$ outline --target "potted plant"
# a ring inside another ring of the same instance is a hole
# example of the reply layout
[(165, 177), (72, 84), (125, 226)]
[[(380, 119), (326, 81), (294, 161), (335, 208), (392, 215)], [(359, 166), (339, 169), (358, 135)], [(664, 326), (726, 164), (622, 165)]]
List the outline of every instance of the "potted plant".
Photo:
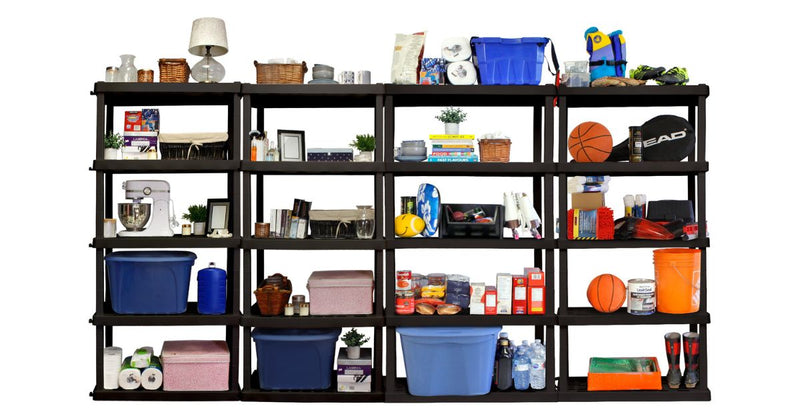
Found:
[(183, 213), (183, 219), (189, 220), (193, 225), (193, 235), (205, 235), (207, 216), (208, 218), (207, 208), (205, 205), (199, 204), (197, 205), (192, 205), (188, 207), (188, 213)]
[(108, 132), (104, 138), (104, 159), (109, 160), (114, 160), (118, 159), (118, 150), (122, 147), (123, 143), (122, 137), (118, 133), (114, 133)]
[(459, 124), (466, 120), (467, 114), (460, 108), (449, 107), (441, 111), (440, 115), (434, 117), (445, 124), (445, 134), (459, 134)]
[(360, 135), (356, 135), (356, 140), (350, 143), (350, 146), (355, 148), (359, 150), (360, 154), (353, 161), (365, 161), (369, 162), (374, 160), (375, 141), (375, 137), (370, 134), (362, 134)]
[(361, 345), (365, 344), (369, 339), (364, 334), (360, 334), (355, 328), (351, 328), (351, 330), (346, 333), (342, 336), (342, 340), (347, 347), (347, 357), (350, 359), (356, 359), (360, 357), (360, 349)]

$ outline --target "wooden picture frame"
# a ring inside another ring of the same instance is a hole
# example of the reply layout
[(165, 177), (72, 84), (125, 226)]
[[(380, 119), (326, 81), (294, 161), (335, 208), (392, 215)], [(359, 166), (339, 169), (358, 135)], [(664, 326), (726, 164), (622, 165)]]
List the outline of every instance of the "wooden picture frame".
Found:
[(280, 155), (280, 161), (297, 162), (301, 162), (305, 161), (305, 152), (306, 152), (304, 139), (305, 135), (304, 131), (290, 130), (284, 130), (278, 129), (278, 147)]

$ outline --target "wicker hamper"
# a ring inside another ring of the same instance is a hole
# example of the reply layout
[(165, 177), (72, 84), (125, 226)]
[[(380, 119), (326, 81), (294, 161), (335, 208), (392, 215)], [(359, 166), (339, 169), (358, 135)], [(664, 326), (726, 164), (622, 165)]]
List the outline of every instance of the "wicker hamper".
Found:
[(510, 139), (480, 139), (479, 144), (480, 162), (509, 162), (510, 148), (511, 143)]
[(305, 62), (298, 64), (267, 64), (254, 61), (257, 73), (257, 84), (303, 84), (304, 80), (304, 75), (308, 70)]
[(223, 160), (227, 159), (228, 148), (227, 133), (160, 133), (158, 137), (159, 148), (161, 152), (161, 158), (165, 160)]
[[(353, 239), (357, 237), (355, 223), (359, 216), (359, 211), (355, 209), (348, 209), (344, 210), (311, 210), (309, 213), (310, 237), (317, 239)], [(374, 220), (374, 209), (369, 209), (370, 215)]]

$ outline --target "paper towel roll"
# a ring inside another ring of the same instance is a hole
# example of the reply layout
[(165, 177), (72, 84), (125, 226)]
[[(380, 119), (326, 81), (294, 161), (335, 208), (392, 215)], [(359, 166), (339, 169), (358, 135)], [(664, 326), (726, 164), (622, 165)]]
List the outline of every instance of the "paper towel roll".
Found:
[(104, 347), (103, 362), (103, 367), (104, 377), (103, 388), (109, 390), (116, 389), (120, 386), (118, 380), (120, 368), (122, 364), (122, 349), (118, 347)]
[(473, 85), (477, 80), (477, 73), (473, 64), (467, 61), (459, 61), (448, 64), (447, 69), (447, 78), (449, 83), (453, 85)]
[(452, 37), (444, 40), (441, 47), (441, 55), (449, 62), (455, 62), (468, 60), (471, 56), (471, 47), (468, 39), (463, 37)]
[(141, 383), (141, 374), (140, 370), (131, 366), (131, 358), (130, 356), (125, 358), (118, 375), (118, 382), (120, 387), (126, 390), (133, 390), (138, 388)]
[(163, 383), (163, 376), (161, 363), (157, 356), (152, 356), (150, 366), (141, 371), (141, 384), (144, 389), (149, 390), (156, 390), (160, 388)]

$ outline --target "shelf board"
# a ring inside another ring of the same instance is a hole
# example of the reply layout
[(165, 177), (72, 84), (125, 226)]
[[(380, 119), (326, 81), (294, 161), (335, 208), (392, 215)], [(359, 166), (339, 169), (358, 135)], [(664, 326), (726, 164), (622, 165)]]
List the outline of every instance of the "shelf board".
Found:
[(662, 390), (641, 390), (619, 391), (587, 391), (587, 377), (570, 377), (567, 386), (563, 389), (559, 389), (558, 396), (559, 401), (710, 401), (711, 397), (709, 390), (700, 388), (688, 389), (681, 385), (680, 389), (670, 389), (666, 382), (666, 378), (662, 376)]
[(296, 84), (292, 85), (282, 84), (243, 84), (242, 89), (242, 94), (251, 96), (251, 107), (256, 108), (333, 108), (376, 107), (376, 97), (383, 94), (383, 85), (379, 84), (362, 85), (332, 84)]
[(227, 83), (118, 83), (96, 82), (92, 94), (104, 94), (106, 106), (159, 106), (182, 105), (227, 105), (232, 103), (241, 90), (241, 83), (237, 82)]
[[(384, 394), (382, 391), (364, 392), (354, 393), (356, 392), (337, 392), (335, 385), (325, 390), (264, 390), (260, 389), (258, 372), (256, 369), (251, 376), (251, 389), (244, 389), (241, 393), (241, 399), (244, 401), (264, 401), (287, 402), (384, 402)], [(331, 383), (336, 385), (336, 374), (333, 370)]]
[(530, 389), (525, 391), (509, 390), (503, 391), (493, 390), (484, 395), (468, 396), (433, 396), (427, 397), (411, 395), (408, 391), (406, 378), (397, 378), (395, 382), (395, 386), (394, 390), (387, 389), (385, 398), (386, 402), (415, 402), (419, 403), (424, 402), (434, 403), (447, 402), (555, 402), (559, 399), (557, 391), (535, 390)]
[(196, 325), (228, 325), (235, 326), (240, 324), (241, 314), (204, 315), (198, 312), (196, 302), (188, 302), (186, 312), (179, 314), (139, 314), (135, 315), (114, 313), (110, 303), (105, 302), (103, 313), (95, 313), (90, 321), (94, 325), (127, 326), (173, 326)]
[(356, 175), (370, 175), (383, 172), (383, 162), (260, 162), (242, 161), (241, 166), (243, 171), (258, 174), (286, 174), (297, 175), (310, 174), (308, 175), (321, 174)]
[(89, 395), (95, 400), (137, 401), (236, 401), (240, 399), (240, 391), (237, 383), (236, 389), (224, 391), (174, 391), (152, 390), (136, 389), (138, 390), (121, 390), (123, 389), (109, 390), (103, 389), (102, 386), (97, 386)]
[(94, 160), (91, 170), (115, 173), (216, 173), (233, 172), (238, 170), (240, 165), (239, 161), (229, 160)]
[(624, 307), (612, 313), (601, 313), (591, 307), (571, 307), (564, 310), (562, 307), (558, 312), (558, 324), (563, 326), (566, 325), (640, 325), (663, 324), (706, 324), (710, 323), (710, 314), (707, 312), (700, 312), (685, 314), (670, 314), (657, 312), (650, 315), (632, 315), (627, 313), (627, 308)]
[(246, 327), (277, 328), (325, 328), (348, 327), (380, 327), (385, 325), (385, 321), (383, 315), (339, 315), (319, 316), (311, 315), (301, 317), (297, 315), (290, 317), (281, 315), (275, 316), (262, 316), (256, 304), (251, 306), (249, 314), (245, 314), (241, 319), (241, 326)]
[(667, 106), (687, 106), (698, 105), (698, 97), (708, 97), (710, 88), (706, 85), (673, 86), (661, 86), (649, 85), (625, 87), (585, 87), (581, 88), (559, 87), (558, 95), (567, 99), (568, 108), (587, 107), (644, 107)]
[(557, 247), (560, 249), (587, 249), (610, 248), (705, 248), (710, 246), (710, 238), (685, 241), (681, 240), (642, 240), (638, 239), (624, 240), (579, 240), (557, 239)]
[(172, 237), (128, 237), (106, 238), (94, 238), (91, 246), (95, 248), (239, 248), (242, 239), (237, 237), (227, 238), (210, 238), (203, 236), (186, 236), (176, 235)]
[(544, 106), (546, 97), (556, 97), (556, 88), (552, 85), (537, 86), (531, 85), (475, 85), (467, 86), (445, 85), (402, 85), (386, 84), (384, 87), (386, 96), (393, 96), (394, 107), (468, 106)]
[(397, 176), (512, 176), (521, 177), (542, 176), (556, 171), (556, 163), (509, 162), (505, 163), (499, 162), (474, 162), (464, 163), (454, 162), (450, 163), (442, 162), (386, 162), (386, 172), (392, 173)]
[(496, 249), (554, 249), (556, 245), (556, 240), (550, 239), (542, 239), (524, 238), (517, 240), (510, 238), (499, 239), (465, 238), (398, 238), (386, 240), (386, 249), (432, 248), (449, 248), (458, 249), (473, 248)]
[(385, 241), (380, 239), (365, 240), (357, 239), (287, 239), (265, 238), (244, 238), (241, 246), (245, 249), (267, 249), (290, 250), (377, 250), (384, 249)]
[(653, 176), (676, 175), (692, 175), (709, 171), (709, 162), (642, 162), (638, 163), (624, 162), (612, 162), (590, 163), (569, 162), (569, 163), (557, 163), (557, 172), (569, 175), (590, 175), (601, 174), (617, 176)]
[(553, 315), (472, 315), (464, 313), (442, 316), (437, 314), (431, 315), (410, 314), (408, 315), (396, 315), (393, 308), (385, 309), (386, 325), (394, 327), (420, 327), (469, 326), (496, 326), (519, 325), (557, 325), (557, 317)]

